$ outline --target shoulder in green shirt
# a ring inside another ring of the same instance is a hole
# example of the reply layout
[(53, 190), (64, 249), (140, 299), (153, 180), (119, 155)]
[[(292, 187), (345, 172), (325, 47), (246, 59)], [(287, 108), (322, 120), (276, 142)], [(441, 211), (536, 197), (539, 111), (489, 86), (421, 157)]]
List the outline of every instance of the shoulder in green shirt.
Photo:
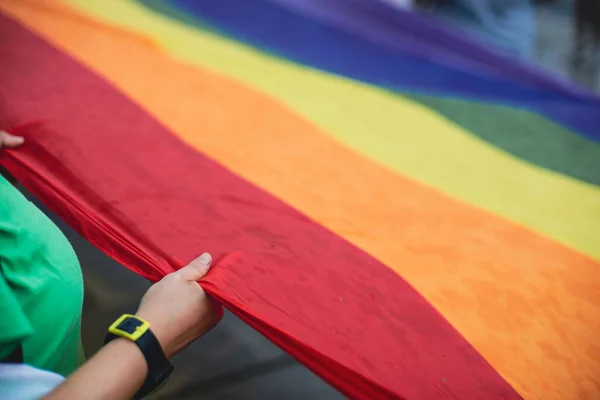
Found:
[(83, 359), (80, 337), (80, 329), (83, 295), (83, 279), (77, 258), (69, 242), (56, 225), (4, 178), (0, 176), (0, 360), (10, 354), (18, 344), (22, 344), (24, 363), (66, 376), (75, 370)]

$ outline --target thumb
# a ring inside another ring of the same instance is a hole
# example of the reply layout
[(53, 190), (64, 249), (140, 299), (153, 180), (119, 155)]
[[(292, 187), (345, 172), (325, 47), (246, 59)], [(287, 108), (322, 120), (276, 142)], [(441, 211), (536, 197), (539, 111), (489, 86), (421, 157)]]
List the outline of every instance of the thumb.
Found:
[(23, 144), (24, 140), (24, 138), (19, 136), (15, 136), (8, 133), (4, 131), (0, 131), (0, 148), (4, 147), (9, 148), (15, 148)]
[(178, 274), (187, 281), (198, 281), (205, 276), (208, 272), (212, 261), (212, 256), (208, 253), (203, 253), (203, 254), (188, 264), (188, 265), (176, 272)]

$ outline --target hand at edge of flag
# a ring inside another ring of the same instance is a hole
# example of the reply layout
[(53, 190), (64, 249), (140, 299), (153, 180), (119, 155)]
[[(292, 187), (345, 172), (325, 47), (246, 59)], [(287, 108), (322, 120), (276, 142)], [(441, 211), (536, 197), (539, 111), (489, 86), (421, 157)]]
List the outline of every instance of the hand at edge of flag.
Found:
[(24, 142), (24, 138), (19, 136), (16, 136), (4, 131), (0, 131), (0, 149), (3, 148), (13, 149), (18, 147), (22, 145)]
[(222, 309), (204, 291), (197, 282), (209, 272), (212, 261), (210, 254), (204, 253), (182, 269), (167, 275), (148, 290), (141, 301), (137, 315), (149, 322), (153, 332), (157, 337), (168, 358), (174, 355), (215, 326), (222, 317)]

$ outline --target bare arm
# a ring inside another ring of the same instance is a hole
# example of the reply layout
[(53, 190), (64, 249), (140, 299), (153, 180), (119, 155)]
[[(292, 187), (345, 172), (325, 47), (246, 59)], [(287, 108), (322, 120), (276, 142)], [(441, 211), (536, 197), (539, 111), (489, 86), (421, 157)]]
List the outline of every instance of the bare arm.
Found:
[[(170, 358), (213, 327), (223, 314), (221, 308), (212, 302), (197, 282), (208, 273), (212, 259), (208, 253), (204, 253), (185, 267), (166, 276), (148, 290), (142, 299), (137, 315), (150, 323), (150, 329), (159, 342), (166, 356)], [(129, 399), (133, 397), (145, 381), (148, 372), (148, 368), (144, 355), (135, 343), (119, 338), (110, 342), (91, 359), (53, 391), (44, 397), (45, 400), (69, 399), (92, 400), (108, 399), (112, 400)], [(24, 138), (0, 131), (0, 149), (4, 148), (15, 149), (23, 144)]]
[[(150, 323), (150, 328), (160, 343), (166, 356), (170, 358), (214, 326), (218, 321), (221, 315), (215, 305), (197, 283), (209, 270), (211, 258), (206, 252), (187, 266), (176, 272), (168, 275), (150, 288), (141, 301), (137, 315)], [(131, 399), (142, 385), (147, 375), (147, 366), (145, 358), (136, 344), (128, 340), (120, 338), (110, 342), (92, 358), (51, 393), (42, 400), (74, 399), (85, 400), (120, 400)]]
[(146, 362), (141, 352), (134, 343), (125, 339), (116, 339), (108, 344), (56, 389), (44, 398), (44, 400), (73, 399), (86, 400), (109, 399), (119, 400), (131, 399), (144, 382), (147, 372)]

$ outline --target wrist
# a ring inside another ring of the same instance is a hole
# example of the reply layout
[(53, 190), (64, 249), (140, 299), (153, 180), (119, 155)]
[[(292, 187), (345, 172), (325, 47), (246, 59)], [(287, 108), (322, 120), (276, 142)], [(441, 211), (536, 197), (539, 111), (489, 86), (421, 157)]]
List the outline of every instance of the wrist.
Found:
[[(128, 345), (135, 345), (140, 351), (135, 353), (143, 358), (146, 368), (140, 369), (146, 373), (146, 378), (134, 398), (142, 398), (158, 388), (170, 375), (173, 370), (173, 365), (169, 362), (164, 350), (156, 334), (152, 331), (150, 322), (147, 320), (145, 315), (137, 316), (128, 314), (124, 314), (119, 318), (109, 327), (105, 342), (109, 346), (116, 341), (112, 346), (119, 346), (124, 348)], [(171, 340), (166, 340), (168, 351), (171, 352)], [(159, 328), (157, 331), (162, 333), (163, 337), (163, 342), (165, 337), (163, 331)]]

